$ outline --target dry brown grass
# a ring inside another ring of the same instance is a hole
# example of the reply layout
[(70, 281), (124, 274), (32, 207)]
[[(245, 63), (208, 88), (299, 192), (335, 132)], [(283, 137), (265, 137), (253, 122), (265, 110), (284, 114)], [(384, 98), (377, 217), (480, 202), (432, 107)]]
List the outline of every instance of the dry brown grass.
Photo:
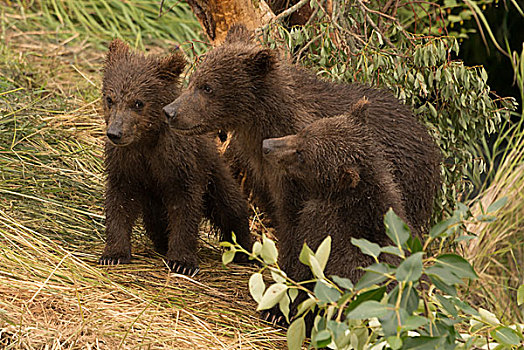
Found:
[(470, 296), (477, 304), (492, 311), (500, 318), (508, 322), (524, 322), (524, 305), (518, 307), (517, 302), (517, 290), (524, 281), (524, 137), (524, 132), (519, 125), (512, 138), (508, 147), (508, 152), (502, 161), (490, 186), (480, 194), (478, 203), (472, 208), (473, 215), (479, 215), (491, 204), (503, 197), (507, 197), (508, 202), (497, 214), (497, 221), (488, 224), (484, 223), (469, 226), (468, 229), (479, 237), (462, 245), (463, 255), (467, 260), (471, 262), (479, 276), (478, 280), (472, 283), (469, 289)]
[(226, 268), (221, 265), (218, 243), (206, 225), (202, 225), (201, 272), (193, 279), (174, 274), (168, 274), (161, 257), (156, 255), (139, 227), (134, 233), (134, 260), (130, 265), (107, 268), (97, 267), (96, 262), (103, 247), (103, 214), (102, 123), (97, 111), (101, 66), (104, 52), (75, 33), (57, 35), (45, 29), (29, 31), (24, 28), (24, 21), (31, 21), (33, 17), (4, 12), (0, 51), (0, 348), (13, 349), (162, 349), (285, 349), (285, 334), (259, 321), (246, 283), (254, 268), (234, 265)]

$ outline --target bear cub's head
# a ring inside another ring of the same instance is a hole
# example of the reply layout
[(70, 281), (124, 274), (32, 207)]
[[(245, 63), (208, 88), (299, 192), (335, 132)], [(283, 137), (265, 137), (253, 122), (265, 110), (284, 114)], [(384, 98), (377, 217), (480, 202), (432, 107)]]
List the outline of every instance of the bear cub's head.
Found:
[(262, 144), (264, 158), (270, 166), (287, 177), (302, 184), (309, 191), (324, 194), (328, 196), (346, 193), (356, 188), (363, 182), (369, 181), (370, 175), (380, 164), (376, 164), (375, 157), (380, 152), (370, 136), (364, 124), (368, 100), (363, 97), (349, 113), (335, 117), (320, 119), (309, 125), (296, 134), (278, 138), (265, 139)]
[(180, 52), (174, 53), (166, 57), (160, 57), (152, 55), (146, 56), (140, 53), (132, 52), (127, 44), (115, 38), (110, 44), (103, 71), (102, 99), (104, 116), (107, 128), (106, 133), (107, 139), (112, 145), (121, 147), (126, 146), (157, 137), (161, 127), (166, 124), (165, 117), (162, 112), (162, 107), (177, 97), (179, 93), (179, 78), (185, 66), (186, 61)]
[(266, 77), (274, 68), (277, 63), (274, 51), (257, 45), (253, 40), (252, 34), (244, 25), (234, 25), (228, 32), (225, 42), (221, 45), (206, 53), (196, 70), (192, 75), (187, 89), (173, 102), (164, 108), (165, 113), (169, 121), (170, 126), (186, 134), (199, 134), (221, 130), (231, 130), (246, 124), (256, 113), (260, 105), (260, 99), (265, 95), (264, 84)]

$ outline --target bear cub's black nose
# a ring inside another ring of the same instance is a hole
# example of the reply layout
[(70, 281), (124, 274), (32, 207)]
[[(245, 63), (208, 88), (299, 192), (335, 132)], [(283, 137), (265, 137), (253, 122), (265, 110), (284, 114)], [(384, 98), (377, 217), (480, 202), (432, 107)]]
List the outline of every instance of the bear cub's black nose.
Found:
[(121, 140), (122, 136), (122, 132), (108, 131), (107, 134), (107, 136), (112, 142), (117, 143)]
[(163, 108), (163, 111), (165, 116), (168, 120), (172, 120), (176, 118), (177, 114), (176, 110), (167, 107), (170, 107), (168, 106), (167, 106)]

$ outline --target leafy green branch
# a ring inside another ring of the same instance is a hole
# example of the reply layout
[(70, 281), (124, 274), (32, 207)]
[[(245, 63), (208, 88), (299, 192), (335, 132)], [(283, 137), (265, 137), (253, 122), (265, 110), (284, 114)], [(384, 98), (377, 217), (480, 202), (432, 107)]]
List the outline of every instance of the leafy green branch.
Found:
[[(466, 231), (466, 223), (491, 222), (495, 220), (494, 213), (506, 204), (505, 198), (490, 205), (480, 216), (472, 217), (466, 205), (460, 204), (449, 218), (434, 225), (423, 245), (418, 238), (413, 238), (406, 224), (391, 210), (385, 215), (384, 222), (387, 234), (394, 244), (382, 247), (365, 239), (351, 239), (352, 243), (374, 259), (376, 263), (363, 268), (363, 275), (355, 285), (350, 279), (337, 276), (326, 277), (324, 271), (331, 252), (331, 239), (328, 235), (315, 252), (304, 243), (298, 262), (309, 266), (314, 280), (296, 282), (287, 277), (277, 264), (278, 252), (274, 243), (264, 235), (262, 242), (256, 242), (251, 253), (236, 244), (222, 243), (229, 249), (224, 252), (224, 264), (229, 263), (237, 252), (247, 254), (262, 265), (260, 271), (252, 275), (249, 281), (249, 290), (258, 305), (258, 310), (265, 310), (277, 305), (289, 321), (289, 315), (294, 314), (287, 332), (288, 345), (289, 349), (300, 349), (305, 339), (306, 331), (306, 314), (311, 313), (314, 317), (311, 333), (311, 348), (350, 349), (469, 349), (485, 346), (514, 349), (524, 344), (523, 325), (504, 325), (493, 314), (483, 309), (476, 309), (463, 300), (456, 289), (467, 280), (477, 279), (477, 275), (471, 265), (461, 256), (445, 251), (445, 241), (459, 243), (476, 237)], [(390, 254), (398, 256), (401, 262), (397, 267), (381, 262), (379, 258), (381, 254)], [(301, 291), (308, 295), (295, 310), (290, 310), (290, 305)], [(267, 288), (262, 277), (265, 270), (269, 270), (273, 281)], [(313, 283), (314, 287), (312, 291), (304, 286)]]

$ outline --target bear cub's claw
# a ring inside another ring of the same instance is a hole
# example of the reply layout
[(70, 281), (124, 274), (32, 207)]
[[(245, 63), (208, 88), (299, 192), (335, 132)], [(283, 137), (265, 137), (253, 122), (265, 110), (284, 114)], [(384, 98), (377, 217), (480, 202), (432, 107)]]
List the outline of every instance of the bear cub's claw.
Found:
[(190, 264), (182, 262), (172, 260), (168, 260), (167, 264), (171, 272), (172, 272), (185, 275), (192, 277), (194, 277), (200, 270), (197, 266)]
[(118, 265), (122, 264), (126, 264), (130, 262), (130, 258), (120, 257), (103, 256), (99, 259), (98, 263), (99, 265), (110, 266)]
[(287, 328), (288, 324), (285, 317), (280, 310), (278, 306), (276, 306), (268, 310), (263, 311), (261, 315), (262, 320), (269, 323), (273, 326), (276, 327)]

